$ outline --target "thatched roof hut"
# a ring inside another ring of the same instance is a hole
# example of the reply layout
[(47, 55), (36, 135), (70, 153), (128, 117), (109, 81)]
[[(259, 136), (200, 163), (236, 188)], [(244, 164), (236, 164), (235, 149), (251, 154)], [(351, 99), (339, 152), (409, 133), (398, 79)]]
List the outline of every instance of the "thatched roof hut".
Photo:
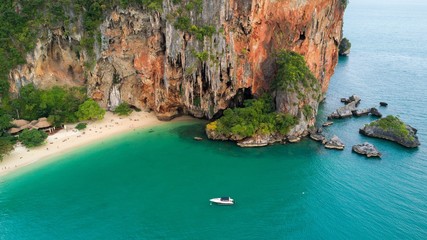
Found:
[(33, 128), (38, 129), (43, 129), (48, 128), (52, 126), (52, 124), (47, 121), (47, 118), (40, 118), (37, 123), (33, 126)]
[(11, 134), (15, 134), (20, 132), (24, 129), (18, 128), (11, 128), (11, 130), (10, 128), (8, 132)]
[(11, 123), (18, 128), (20, 128), (24, 126), (29, 124), (29, 121), (21, 119), (16, 119), (18, 120), (13, 120)]

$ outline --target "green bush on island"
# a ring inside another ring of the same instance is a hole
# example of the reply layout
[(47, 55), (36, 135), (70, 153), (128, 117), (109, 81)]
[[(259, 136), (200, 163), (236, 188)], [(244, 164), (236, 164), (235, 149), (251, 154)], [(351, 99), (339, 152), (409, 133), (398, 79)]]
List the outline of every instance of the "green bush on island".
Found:
[(260, 99), (245, 100), (243, 108), (228, 109), (224, 111), (224, 115), (219, 119), (207, 125), (207, 129), (222, 134), (231, 134), (239, 136), (243, 138), (254, 136), (256, 134), (266, 135), (274, 133), (278, 133), (285, 134), (289, 131), (291, 127), (297, 123), (296, 118), (288, 114), (284, 114), (275, 112), (273, 104), (272, 97), (266, 94), (259, 98)]
[(132, 113), (132, 109), (131, 109), (130, 105), (124, 102), (119, 105), (118, 105), (114, 111), (114, 113), (120, 116), (127, 116), (131, 114)]
[(82, 121), (89, 120), (101, 120), (103, 119), (105, 114), (105, 110), (101, 108), (97, 102), (92, 99), (89, 99), (79, 106), (79, 110), (76, 113), (77, 118)]
[(390, 131), (395, 135), (404, 139), (407, 139), (411, 141), (413, 140), (413, 136), (410, 135), (410, 133), (406, 127), (406, 124), (396, 117), (391, 115), (388, 116), (380, 119), (369, 124), (369, 126), (378, 127), (384, 130), (385, 131)]
[(45, 132), (34, 129), (30, 130), (26, 129), (21, 133), (19, 135), (19, 141), (25, 146), (29, 148), (35, 147), (43, 145), (48, 135)]
[(87, 125), (87, 123), (79, 123), (74, 127), (78, 130), (81, 130), (86, 129)]

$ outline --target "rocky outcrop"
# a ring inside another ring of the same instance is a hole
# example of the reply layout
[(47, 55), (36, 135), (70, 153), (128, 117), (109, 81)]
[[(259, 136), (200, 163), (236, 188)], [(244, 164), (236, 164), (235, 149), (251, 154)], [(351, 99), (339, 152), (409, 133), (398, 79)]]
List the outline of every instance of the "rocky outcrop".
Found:
[[(160, 119), (167, 120), (181, 114), (189, 114), (199, 117), (211, 118), (226, 108), (241, 104), (241, 99), (256, 94), (270, 87), (271, 80), (275, 73), (274, 53), (282, 49), (292, 50), (304, 55), (309, 67), (319, 81), (322, 91), (326, 91), (338, 59), (338, 46), (342, 37), (342, 24), (344, 7), (340, 0), (286, 1), (263, 0), (257, 1), (229, 0), (214, 1), (202, 0), (202, 11), (189, 10), (186, 16), (195, 27), (211, 26), (216, 31), (210, 36), (197, 36), (189, 31), (177, 29), (174, 23), (185, 7), (186, 0), (177, 5), (171, 0), (164, 0), (161, 13), (140, 7), (116, 8), (109, 10), (100, 28), (100, 38), (95, 41), (94, 47), (95, 57), (91, 59), (84, 49), (79, 48), (83, 30), (80, 20), (74, 28), (76, 30), (70, 33), (61, 28), (49, 30), (39, 39), (36, 49), (27, 56), (27, 64), (18, 67), (10, 72), (11, 91), (16, 93), (22, 85), (33, 83), (40, 88), (47, 88), (54, 85), (85, 86), (88, 90), (88, 95), (100, 103), (103, 107), (113, 109), (123, 101), (138, 108), (153, 110)], [(299, 109), (296, 114), (302, 123), (294, 129), (294, 134), (300, 134), (306, 130), (308, 125), (313, 125), (319, 99), (313, 97), (305, 103), (295, 100), (299, 97), (285, 92), (280, 94), (288, 107), (296, 105)], [(314, 108), (310, 116), (303, 116), (301, 104), (307, 104)]]
[(387, 117), (365, 125), (364, 127), (359, 130), (360, 133), (367, 136), (372, 137), (384, 139), (395, 142), (399, 144), (409, 148), (413, 148), (418, 147), (420, 143), (417, 136), (416, 137), (417, 130), (409, 125), (405, 124), (395, 117), (391, 116), (387, 116)]
[(364, 142), (366, 143), (354, 145), (351, 150), (359, 154), (364, 155), (369, 158), (372, 157), (376, 157), (380, 158), (382, 155), (376, 148), (375, 146), (367, 142)]
[(312, 133), (310, 133), (310, 138), (315, 141), (320, 142), (325, 145), (327, 143), (327, 139), (326, 138), (322, 133), (314, 132)]
[(344, 143), (336, 136), (333, 136), (331, 139), (326, 142), (325, 147), (326, 148), (330, 149), (343, 150), (345, 147)]
[(348, 56), (350, 53), (351, 49), (351, 45), (350, 41), (346, 38), (343, 38), (340, 43), (339, 48), (339, 55), (342, 56)]
[(346, 105), (340, 108), (339, 108), (329, 116), (328, 115), (328, 119), (332, 119), (343, 118), (351, 117), (353, 116), (353, 112), (357, 110), (357, 106), (358, 106), (361, 100), (358, 96), (354, 95), (347, 99), (341, 99), (341, 102), (344, 102)]
[(238, 142), (237, 144), (238, 146), (247, 148), (251, 147), (261, 147), (266, 146), (274, 142), (271, 141), (271, 137), (267, 135), (258, 135), (253, 137), (252, 137)]

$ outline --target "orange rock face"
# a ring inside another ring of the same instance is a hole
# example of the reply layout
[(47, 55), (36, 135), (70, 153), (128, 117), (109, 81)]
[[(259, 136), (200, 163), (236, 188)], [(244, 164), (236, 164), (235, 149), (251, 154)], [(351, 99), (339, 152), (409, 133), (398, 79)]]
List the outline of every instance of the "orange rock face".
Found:
[[(225, 108), (238, 105), (245, 97), (258, 94), (269, 89), (275, 74), (275, 53), (283, 49), (293, 50), (305, 56), (308, 65), (321, 84), (323, 93), (327, 90), (328, 84), (338, 60), (338, 45), (341, 39), (344, 8), (341, 4), (341, 0), (293, 0), (286, 1), (270, 0), (237, 0), (219, 1), (203, 0), (203, 11), (189, 10), (183, 13), (182, 6), (173, 4), (168, 0), (161, 14), (140, 8), (114, 9), (101, 25), (102, 41), (94, 46), (97, 54), (96, 66), (89, 70), (84, 67), (84, 52), (77, 56), (73, 46), (78, 39), (70, 41), (59, 41), (54, 38), (49, 39), (41, 45), (51, 46), (55, 43), (62, 43), (54, 51), (39, 47), (27, 64), (11, 72), (12, 91), (16, 91), (19, 86), (32, 82), (41, 87), (47, 87), (55, 84), (87, 86), (89, 95), (96, 99), (105, 108), (113, 108), (123, 101), (139, 108), (154, 110), (161, 119), (168, 119), (182, 113), (202, 117), (211, 118)], [(196, 37), (194, 32), (176, 29), (175, 22), (179, 14), (190, 19), (192, 25), (199, 29), (205, 26), (215, 27), (215, 32), (212, 36)], [(53, 35), (59, 38), (66, 38), (60, 32)]]

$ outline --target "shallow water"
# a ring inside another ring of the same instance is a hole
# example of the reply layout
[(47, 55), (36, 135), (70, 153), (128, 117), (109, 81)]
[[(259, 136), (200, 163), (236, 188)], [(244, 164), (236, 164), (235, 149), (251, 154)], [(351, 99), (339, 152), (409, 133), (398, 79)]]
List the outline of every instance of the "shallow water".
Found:
[[(373, 118), (363, 117), (336, 121), (325, 133), (330, 136), (336, 134), (347, 144), (345, 151), (328, 151), (317, 143), (307, 140), (295, 145), (281, 145), (256, 149), (242, 149), (229, 142), (194, 141), (193, 137), (203, 134), (203, 122), (172, 124), (126, 135), (68, 154), (61, 159), (27, 167), (0, 180), (0, 239), (225, 239), (425, 239), (427, 235), (427, 152), (425, 146), (427, 135), (426, 99), (427, 85), (427, 14), (427, 4), (421, 1), (378, 1), (374, 4), (362, 1), (351, 1), (345, 18), (345, 34), (353, 44), (351, 57), (341, 58), (327, 95), (327, 99), (320, 109), (319, 123), (323, 122), (328, 114), (341, 105), (339, 99), (354, 93), (362, 97), (362, 107), (378, 106), (379, 101), (388, 101), (389, 107), (380, 109), (385, 115), (394, 113), (419, 130), (419, 137), (423, 145), (416, 150), (403, 148), (394, 143), (358, 135), (358, 129)], [(373, 143), (383, 154), (382, 160), (367, 159), (351, 152), (351, 146), (366, 141)], [(207, 199), (227, 195), (237, 199), (234, 206), (212, 206)]]

